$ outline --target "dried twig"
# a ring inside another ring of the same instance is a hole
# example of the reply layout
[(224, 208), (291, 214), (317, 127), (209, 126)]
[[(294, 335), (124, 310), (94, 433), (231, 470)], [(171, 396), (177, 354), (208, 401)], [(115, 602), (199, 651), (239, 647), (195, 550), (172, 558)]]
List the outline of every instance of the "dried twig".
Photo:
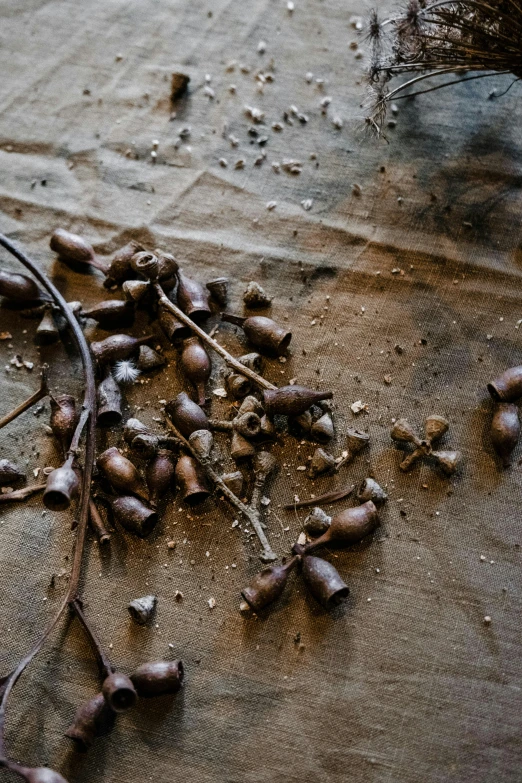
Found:
[(31, 407), (49, 394), (48, 381), (48, 370), (47, 366), (42, 367), (40, 388), (32, 395), (0, 420), (0, 429), (5, 426)]
[(47, 484), (42, 483), (2, 494), (0, 494), (0, 504), (10, 502), (23, 501), (34, 494), (45, 490)]

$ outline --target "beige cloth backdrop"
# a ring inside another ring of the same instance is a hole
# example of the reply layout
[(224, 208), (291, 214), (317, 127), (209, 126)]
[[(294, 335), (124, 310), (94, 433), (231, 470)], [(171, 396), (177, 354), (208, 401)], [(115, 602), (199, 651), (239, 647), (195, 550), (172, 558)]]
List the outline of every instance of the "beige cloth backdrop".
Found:
[[(284, 466), (273, 484), (267, 524), (276, 551), (288, 553), (306, 514), (284, 512), (282, 503), (374, 474), (391, 492), (375, 541), (329, 555), (353, 590), (346, 605), (329, 615), (306, 595), (298, 578), (266, 618), (244, 619), (238, 611), (239, 592), (259, 567), (256, 543), (231, 526), (236, 514), (221, 505), (190, 514), (175, 500), (146, 542), (116, 532), (106, 555), (91, 541), (85, 569), (85, 606), (114, 661), (126, 671), (151, 658), (181, 656), (186, 664), (186, 690), (173, 702), (149, 702), (120, 719), (112, 736), (99, 740), (87, 756), (76, 755), (63, 735), (78, 705), (98, 688), (95, 664), (76, 624), (57, 632), (17, 687), (8, 712), (8, 742), (13, 757), (32, 763), (50, 763), (74, 783), (151, 780), (208, 783), (342, 783), (519, 782), (521, 773), (520, 507), (522, 484), (519, 449), (512, 469), (501, 471), (487, 438), (491, 410), (484, 384), (507, 366), (520, 363), (522, 116), (518, 84), (504, 98), (488, 100), (489, 91), (508, 87), (507, 77), (471, 83), (401, 103), (396, 128), (387, 128), (388, 143), (364, 138), (364, 61), (349, 43), (359, 40), (350, 18), (367, 10), (352, 0), (296, 0), (293, 14), (284, 0), (190, 2), (161, 0), (22, 0), (0, 3), (0, 226), (51, 274), (67, 299), (92, 304), (106, 295), (99, 274), (81, 275), (57, 263), (47, 245), (57, 225), (82, 233), (105, 255), (132, 238), (175, 253), (199, 280), (224, 273), (231, 279), (231, 311), (241, 312), (245, 283), (256, 278), (274, 298), (272, 313), (294, 329), (289, 362), (268, 361), (265, 375), (280, 384), (292, 379), (335, 391), (337, 454), (344, 448), (343, 431), (354, 424), (371, 432), (371, 450), (338, 475), (312, 484), (297, 468), (312, 453), (313, 445), (275, 447)], [(43, 512), (40, 497), (0, 512), (0, 668), (6, 672), (28, 647), (63, 595), (71, 545), (70, 515)], [(12, 340), (0, 342), (3, 414), (37, 388), (37, 373), (9, 365), (12, 357), (51, 362), (53, 390), (79, 392), (82, 378), (72, 347), (34, 348), (34, 323), (3, 307), (0, 313), (0, 331), (11, 331)], [(389, 432), (393, 417), (408, 416), (418, 429), (429, 413), (445, 414), (452, 423), (445, 444), (463, 450), (466, 465), (460, 478), (445, 480), (425, 464), (402, 476)], [(3, 430), (1, 454), (27, 464), (28, 472), (59, 462), (46, 430), (48, 402)], [(176, 371), (176, 353), (153, 327), (170, 360), (167, 371), (126, 393), (127, 410), (151, 424), (161, 415), (161, 403), (186, 387)], [(158, 595), (157, 626), (133, 627), (125, 607), (130, 599), (152, 592)], [(190, 92), (170, 117), (169, 86), (173, 69), (190, 74)], [(264, 148), (250, 134), (245, 104), (265, 111)], [(217, 337), (237, 354), (245, 345), (236, 329), (223, 325)], [(302, 173), (274, 172), (272, 162), (302, 161)], [(309, 121), (286, 123), (282, 114), (295, 106)], [(100, 439), (100, 445), (122, 443), (119, 430)], [(369, 412), (352, 416), (350, 405), (361, 398)], [(259, 93), (257, 71), (274, 76)], [(191, 135), (176, 149), (177, 133), (188, 125)], [(215, 398), (213, 412), (227, 414), (228, 403)], [(319, 104), (325, 95), (333, 98), (325, 115)], [(144, 333), (147, 318), (142, 316), (133, 333)], [(1, 265), (19, 268), (3, 251)], [(216, 385), (223, 368), (215, 361)], [(254, 166), (263, 149), (267, 160)]]

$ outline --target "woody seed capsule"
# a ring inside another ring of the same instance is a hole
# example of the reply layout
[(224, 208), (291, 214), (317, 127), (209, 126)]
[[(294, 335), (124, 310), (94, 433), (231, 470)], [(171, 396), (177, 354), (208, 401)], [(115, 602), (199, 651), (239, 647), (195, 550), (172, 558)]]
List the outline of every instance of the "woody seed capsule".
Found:
[(32, 278), (22, 274), (9, 272), (4, 270), (0, 270), (0, 295), (12, 300), (22, 302), (31, 302), (40, 299), (41, 292), (37, 285)]
[(150, 495), (150, 501), (153, 508), (165, 496), (171, 487), (174, 477), (175, 467), (171, 452), (161, 448), (148, 464), (146, 471), (146, 480)]
[(205, 482), (204, 477), (196, 460), (190, 455), (185, 455), (180, 456), (176, 465), (175, 474), (177, 484), (181, 492), (183, 500), (191, 506), (203, 502), (210, 494)]
[(198, 324), (207, 319), (211, 312), (208, 301), (208, 294), (200, 283), (190, 278), (184, 274), (182, 270), (178, 270), (178, 278), (177, 301), (182, 311)]
[(117, 713), (124, 712), (135, 705), (138, 697), (133, 684), (129, 677), (124, 674), (118, 672), (114, 672), (106, 677), (102, 684), (102, 693), (107, 703), (112, 710)]
[(241, 326), (247, 338), (251, 343), (262, 351), (272, 355), (283, 355), (286, 351), (290, 343), (292, 336), (291, 332), (280, 326), (276, 322), (269, 318), (262, 316), (253, 316), (245, 318), (226, 313), (222, 313), (221, 319), (225, 321)]
[(97, 425), (101, 427), (112, 427), (118, 425), (122, 419), (122, 397), (120, 389), (112, 374), (109, 366), (106, 366), (105, 375), (103, 379), (99, 384), (97, 388)]
[(103, 301), (91, 308), (82, 311), (82, 315), (96, 321), (102, 329), (110, 329), (129, 326), (133, 325), (135, 313), (133, 301), (112, 299)]
[(56, 397), (50, 396), (51, 415), (50, 420), (50, 426), (54, 436), (57, 440), (64, 456), (68, 450), (78, 421), (78, 415), (76, 409), (76, 402), (73, 396), (67, 394), (63, 394)]
[(0, 459), (0, 485), (5, 486), (20, 481), (26, 477), (24, 472), (20, 470), (16, 464), (6, 459)]
[(145, 249), (137, 242), (132, 240), (113, 254), (113, 256), (108, 266), (107, 273), (107, 277), (103, 285), (108, 288), (115, 284), (120, 284), (132, 276), (132, 271), (131, 261), (134, 255)]
[(96, 464), (111, 484), (115, 490), (127, 494), (132, 494), (148, 501), (148, 492), (143, 480), (134, 464), (120, 453), (116, 447), (111, 447), (102, 453), (98, 458)]
[(97, 361), (101, 364), (127, 359), (138, 353), (139, 347), (152, 339), (152, 334), (141, 338), (136, 338), (129, 335), (121, 334), (116, 334), (108, 337), (103, 340), (92, 342), (90, 345), (92, 352)]
[(185, 392), (182, 392), (173, 400), (168, 403), (165, 409), (167, 414), (172, 420), (175, 426), (181, 433), (184, 437), (188, 438), (192, 432), (202, 429), (209, 429), (209, 424), (208, 419), (201, 407), (191, 400)]
[(103, 694), (99, 693), (78, 708), (74, 720), (65, 733), (65, 736), (75, 741), (77, 749), (81, 752), (86, 752), (92, 745), (96, 737), (108, 731), (114, 723), (115, 713), (107, 703)]
[(509, 368), (496, 379), (490, 382), (487, 387), (492, 398), (497, 402), (514, 402), (522, 396), (522, 366), (517, 366)]
[(498, 403), (492, 420), (490, 433), (494, 449), (499, 456), (504, 467), (508, 467), (511, 463), (511, 456), (518, 443), (520, 432), (520, 424), (517, 406), (512, 403)]
[(268, 389), (263, 392), (264, 405), (266, 412), (270, 415), (279, 414), (293, 416), (299, 416), (313, 404), (333, 397), (333, 393), (329, 391), (320, 392), (302, 386), (294, 385), (290, 385), (274, 389)]
[(219, 305), (224, 306), (227, 304), (228, 294), (228, 279), (224, 277), (220, 277), (206, 283), (206, 286), (212, 297)]
[(97, 257), (91, 244), (80, 236), (59, 228), (54, 231), (50, 241), (50, 246), (53, 251), (57, 253), (61, 261), (71, 264), (84, 267), (90, 265), (107, 274), (107, 264)]
[(132, 496), (123, 496), (109, 500), (111, 505), (116, 521), (127, 530), (143, 538), (149, 534), (157, 523), (158, 517), (156, 512), (144, 504), (139, 498)]
[(44, 505), (50, 510), (59, 511), (67, 509), (79, 490), (79, 479), (77, 473), (73, 467), (74, 458), (71, 455), (62, 466), (52, 471), (47, 478), (46, 487), (43, 496)]
[(157, 661), (144, 664), (136, 669), (131, 675), (131, 679), (139, 696), (145, 698), (177, 693), (183, 685), (184, 677), (184, 668), (181, 660), (173, 661)]
[(321, 605), (326, 609), (330, 609), (338, 604), (349, 595), (349, 589), (340, 576), (338, 572), (333, 565), (319, 557), (313, 557), (308, 555), (303, 558), (302, 574), (306, 585), (312, 594)]
[(379, 522), (377, 509), (374, 503), (370, 500), (359, 506), (346, 509), (333, 517), (330, 525), (322, 536), (304, 547), (304, 551), (308, 553), (324, 545), (347, 546), (358, 542), (374, 531)]
[(184, 340), (182, 352), (180, 358), (180, 364), (186, 377), (196, 388), (198, 403), (201, 406), (205, 405), (205, 384), (209, 379), (211, 371), (211, 363), (207, 352), (198, 337), (191, 337)]
[(301, 559), (300, 556), (294, 556), (285, 565), (268, 567), (264, 569), (254, 577), (250, 585), (242, 590), (241, 594), (252, 610), (256, 612), (260, 611), (278, 598), (282, 593), (287, 583), (289, 574)]

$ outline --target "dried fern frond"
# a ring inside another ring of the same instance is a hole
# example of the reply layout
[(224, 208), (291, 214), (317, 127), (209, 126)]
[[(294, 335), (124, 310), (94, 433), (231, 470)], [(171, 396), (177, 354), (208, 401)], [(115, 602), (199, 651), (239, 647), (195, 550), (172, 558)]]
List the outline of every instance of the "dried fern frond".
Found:
[[(429, 3), (424, 0), (409, 0), (402, 13), (395, 17), (379, 21), (376, 11), (369, 16), (367, 37), (372, 47), (372, 56), (368, 76), (376, 97), (372, 111), (365, 120), (378, 134), (382, 129), (388, 102), (441, 88), (457, 82), (505, 74), (513, 74), (513, 83), (522, 79), (522, 0), (435, 0)], [(428, 79), (436, 79), (445, 75), (446, 79), (435, 82), (433, 86), (410, 92), (409, 88)], [(394, 78), (408, 73), (411, 78), (394, 88), (389, 84)]]

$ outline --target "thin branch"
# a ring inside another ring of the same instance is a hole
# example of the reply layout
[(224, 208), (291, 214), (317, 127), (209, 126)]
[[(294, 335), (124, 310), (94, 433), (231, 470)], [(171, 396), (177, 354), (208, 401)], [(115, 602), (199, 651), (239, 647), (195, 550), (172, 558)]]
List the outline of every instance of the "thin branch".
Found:
[(0, 429), (4, 427), (9, 423), (49, 394), (47, 366), (42, 367), (40, 388), (32, 395), (0, 420)]
[(506, 74), (510, 71), (497, 71), (490, 73), (480, 74), (473, 76), (442, 83), (433, 87), (407, 94), (408, 95), (398, 95), (394, 100), (399, 100), (424, 94), (452, 85), (477, 79), (492, 77)]
[(332, 503), (347, 497), (353, 492), (355, 485), (342, 489), (336, 490), (320, 495), (308, 500), (293, 502), (282, 507), (286, 510), (290, 510), (318, 505), (320, 503)]
[(23, 501), (29, 497), (41, 491), (45, 490), (47, 484), (43, 483), (31, 486), (30, 486), (11, 492), (0, 494), (0, 504), (3, 503)]
[(102, 678), (103, 680), (113, 672), (113, 668), (100, 643), (96, 635), (90, 625), (83, 611), (83, 605), (81, 599), (75, 598), (69, 602), (69, 607), (71, 611), (79, 620), (87, 636), (96, 655), (99, 665)]

